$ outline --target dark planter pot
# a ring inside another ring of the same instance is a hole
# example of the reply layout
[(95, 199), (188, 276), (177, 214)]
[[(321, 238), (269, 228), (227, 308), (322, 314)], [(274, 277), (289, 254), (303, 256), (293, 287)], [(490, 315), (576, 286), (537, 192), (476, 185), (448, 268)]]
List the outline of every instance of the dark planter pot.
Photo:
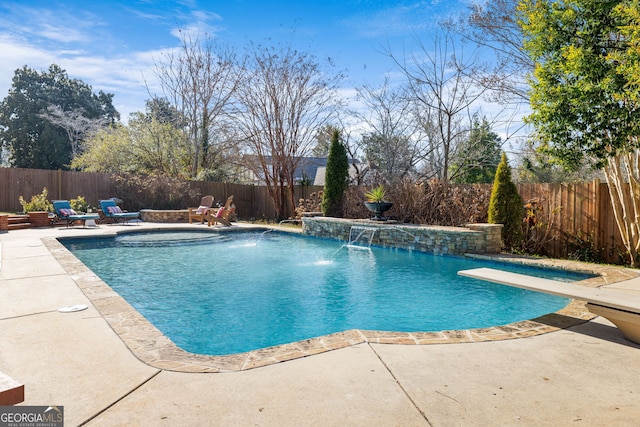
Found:
[(388, 219), (385, 217), (381, 215), (390, 209), (394, 204), (390, 202), (365, 202), (366, 208), (376, 215), (370, 220), (379, 221), (385, 221)]

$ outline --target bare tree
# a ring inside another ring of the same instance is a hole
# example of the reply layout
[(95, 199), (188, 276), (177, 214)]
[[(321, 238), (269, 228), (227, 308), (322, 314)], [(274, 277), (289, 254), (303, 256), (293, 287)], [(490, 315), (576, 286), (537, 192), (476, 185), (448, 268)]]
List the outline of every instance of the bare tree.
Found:
[(40, 115), (51, 123), (64, 129), (68, 135), (71, 145), (72, 159), (81, 154), (82, 150), (81, 144), (83, 140), (94, 135), (100, 129), (107, 125), (110, 121), (105, 117), (91, 118), (85, 117), (83, 109), (77, 109), (66, 111), (60, 106), (51, 104), (47, 108), (47, 112)]
[(491, 71), (479, 73), (478, 82), (490, 89), (494, 99), (503, 103), (529, 103), (529, 86), (526, 75), (534, 69), (534, 63), (524, 49), (522, 29), (518, 23), (519, 15), (517, 8), (521, 0), (486, 0), (473, 2), (469, 7), (468, 13), (463, 14), (458, 21), (450, 20), (445, 23), (446, 27), (454, 31), (465, 39), (493, 52), (496, 60)]
[(361, 144), (362, 140), (360, 138), (360, 142), (356, 142), (349, 131), (345, 129), (341, 135), (343, 141), (346, 149), (350, 165), (350, 175), (349, 179), (351, 184), (358, 186), (363, 185), (370, 169), (368, 165), (360, 161)]
[(254, 45), (247, 52), (243, 83), (237, 91), (238, 109), (235, 113), (237, 130), (250, 155), (245, 158), (255, 159), (246, 163), (255, 175), (263, 179), (274, 202), (277, 216), (280, 220), (294, 209), (294, 174), (303, 157), (310, 154), (315, 144), (318, 129), (329, 122), (335, 110), (337, 85), (342, 78), (340, 74), (326, 76), (313, 56), (289, 48), (277, 48)]
[[(182, 33), (182, 44), (179, 50), (166, 53), (161, 61), (156, 62), (155, 72), (160, 81), (164, 95), (182, 115), (186, 121), (185, 129), (191, 142), (192, 150), (191, 176), (196, 177), (201, 169), (207, 169), (211, 164), (220, 163), (211, 158), (223, 154), (229, 140), (216, 138), (221, 134), (220, 129), (227, 129), (227, 111), (239, 82), (234, 52), (218, 43), (207, 35), (201, 40), (199, 36), (193, 36), (187, 33)], [(215, 150), (210, 149), (215, 145)]]
[(362, 145), (369, 167), (379, 172), (382, 180), (392, 182), (403, 178), (413, 171), (420, 158), (420, 149), (414, 142), (414, 135), (416, 131), (415, 122), (411, 113), (411, 105), (402, 88), (392, 87), (390, 80), (387, 76), (380, 87), (365, 85), (357, 89), (360, 100), (365, 108), (361, 111), (353, 112), (354, 116), (360, 119), (366, 130), (362, 136)]
[(433, 37), (433, 47), (428, 47), (417, 39), (417, 51), (407, 57), (399, 57), (392, 53), (388, 53), (407, 80), (409, 95), (413, 103), (413, 113), (422, 133), (421, 140), (423, 157), (425, 161), (424, 178), (437, 178), (445, 181), (449, 180), (449, 166), (458, 144), (469, 134), (473, 115), (479, 108), (479, 102), (488, 89), (469, 77), (478, 62), (477, 52), (469, 58), (465, 58), (462, 48), (456, 45), (450, 31), (446, 31)]

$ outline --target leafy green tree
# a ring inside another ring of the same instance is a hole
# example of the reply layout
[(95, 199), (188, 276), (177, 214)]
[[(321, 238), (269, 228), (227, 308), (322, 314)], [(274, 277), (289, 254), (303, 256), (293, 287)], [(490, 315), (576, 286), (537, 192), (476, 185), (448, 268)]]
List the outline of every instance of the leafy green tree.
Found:
[(342, 217), (343, 213), (343, 199), (344, 193), (348, 185), (349, 163), (345, 146), (341, 143), (339, 132), (335, 129), (332, 135), (326, 169), (324, 191), (322, 205), (322, 209), (325, 216)]
[(95, 136), (86, 141), (86, 148), (84, 153), (73, 160), (72, 166), (85, 171), (115, 173), (130, 173), (164, 175), (179, 178), (188, 178), (190, 174), (190, 158), (189, 151), (190, 145), (180, 130), (175, 128), (172, 124), (159, 122), (155, 117), (149, 117), (143, 113), (133, 113), (128, 126), (119, 125), (108, 129), (99, 131)]
[(469, 134), (469, 138), (461, 143), (453, 156), (450, 166), (450, 171), (449, 175), (454, 183), (490, 183), (494, 180), (497, 167), (500, 162), (501, 156), (501, 140), (499, 136), (491, 130), (490, 124), (484, 117), (481, 122), (478, 117), (474, 115), (472, 128)]
[(621, 21), (620, 32), (626, 42), (626, 50), (617, 50), (612, 52), (610, 56), (612, 60), (617, 61), (617, 69), (624, 77), (627, 84), (624, 92), (626, 96), (634, 102), (639, 102), (640, 93), (640, 1), (636, 0), (630, 0), (628, 1), (623, 1), (613, 9), (614, 16)]
[(607, 0), (599, 1), (569, 0), (561, 1), (523, 0), (520, 5), (521, 23), (525, 37), (524, 46), (535, 63), (532, 79), (531, 105), (533, 112), (528, 119), (534, 124), (546, 151), (565, 165), (575, 168), (581, 167), (586, 159), (602, 169), (607, 180), (614, 214), (632, 265), (637, 265), (640, 246), (640, 222), (638, 218), (640, 199), (635, 195), (640, 194), (640, 98), (638, 55), (640, 42), (638, 0)]
[(578, 166), (585, 155), (603, 165), (611, 154), (628, 148), (630, 135), (640, 135), (640, 109), (633, 110), (628, 102), (623, 102), (626, 80), (610, 55), (616, 50), (625, 48), (619, 29), (621, 22), (612, 12), (612, 8), (621, 0), (594, 2), (575, 0), (559, 2), (526, 0), (522, 4), (525, 45), (536, 64), (531, 80), (532, 87), (531, 106), (534, 111), (528, 118), (534, 125), (547, 151), (569, 166)]
[(15, 167), (49, 169), (67, 169), (72, 159), (72, 140), (64, 127), (46, 118), (50, 106), (58, 106), (63, 112), (80, 111), (87, 119), (103, 119), (112, 124), (120, 118), (112, 103), (113, 95), (101, 92), (94, 94), (91, 87), (82, 81), (69, 78), (65, 70), (54, 64), (49, 67), (48, 71), (40, 73), (25, 66), (15, 71), (13, 83), (8, 95), (0, 104), (0, 142), (10, 152), (10, 164)]
[(135, 173), (137, 169), (133, 147), (131, 145), (131, 138), (129, 128), (121, 124), (117, 124), (112, 127), (100, 130), (94, 135), (85, 141), (85, 149), (83, 153), (72, 160), (71, 165), (72, 168), (89, 172), (120, 173)]
[(159, 122), (154, 116), (149, 120), (145, 114), (140, 113), (131, 117), (128, 125), (132, 148), (134, 152), (133, 160), (137, 167), (137, 172), (148, 174), (157, 174), (186, 179), (190, 177), (190, 151), (192, 147), (181, 130), (169, 123)]
[(523, 237), (522, 228), (522, 223), (524, 215), (523, 200), (519, 194), (516, 186), (511, 179), (511, 169), (508, 163), (506, 155), (503, 152), (501, 160), (496, 172), (490, 199), (488, 214), (488, 222), (494, 224), (503, 224), (502, 235), (503, 246), (508, 249), (512, 248), (522, 241)]

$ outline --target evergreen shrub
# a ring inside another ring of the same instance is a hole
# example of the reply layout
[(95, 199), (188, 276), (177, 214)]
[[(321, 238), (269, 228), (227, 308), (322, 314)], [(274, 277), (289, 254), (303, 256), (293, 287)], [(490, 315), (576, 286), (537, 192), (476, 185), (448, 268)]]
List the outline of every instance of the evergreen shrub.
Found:
[(511, 179), (511, 170), (504, 152), (496, 172), (490, 199), (488, 213), (488, 222), (494, 224), (503, 224), (502, 235), (503, 248), (507, 249), (511, 249), (518, 245), (522, 242), (523, 238), (522, 226), (524, 217), (524, 205), (523, 200), (519, 194), (516, 186)]
[(326, 169), (324, 191), (322, 205), (322, 211), (325, 216), (336, 217), (343, 217), (343, 205), (344, 193), (348, 186), (348, 180), (349, 164), (346, 149), (340, 140), (338, 131), (335, 129), (332, 135)]

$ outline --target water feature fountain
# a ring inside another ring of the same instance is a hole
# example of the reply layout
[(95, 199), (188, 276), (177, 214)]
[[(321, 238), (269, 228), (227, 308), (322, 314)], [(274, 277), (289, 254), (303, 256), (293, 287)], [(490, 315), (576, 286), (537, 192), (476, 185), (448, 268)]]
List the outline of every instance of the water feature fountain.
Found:
[(370, 249), (377, 228), (371, 227), (361, 226), (355, 225), (351, 226), (349, 234), (349, 239), (347, 247), (352, 248), (359, 248)]

